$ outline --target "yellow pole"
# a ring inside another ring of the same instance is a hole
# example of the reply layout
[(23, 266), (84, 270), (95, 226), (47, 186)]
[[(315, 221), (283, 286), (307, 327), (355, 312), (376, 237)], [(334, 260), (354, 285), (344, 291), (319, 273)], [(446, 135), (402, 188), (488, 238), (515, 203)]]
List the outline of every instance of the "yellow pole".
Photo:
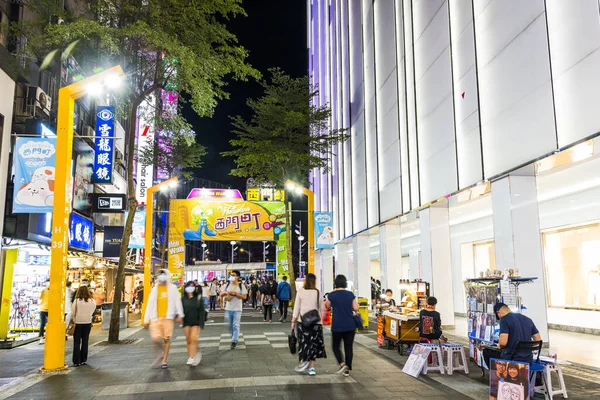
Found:
[(314, 273), (314, 253), (315, 243), (314, 220), (314, 192), (308, 189), (304, 188), (304, 192), (308, 198), (308, 243), (308, 255), (309, 253), (308, 262), (308, 273)]
[(18, 249), (10, 249), (5, 251), (4, 270), (4, 275), (2, 289), (0, 312), (0, 340), (8, 339), (10, 313), (12, 309), (12, 287), (14, 271), (14, 265), (17, 261)]
[(65, 279), (66, 275), (68, 251), (68, 234), (72, 195), (72, 178), (71, 174), (74, 115), (74, 104), (75, 100), (85, 95), (88, 84), (102, 82), (105, 78), (114, 76), (123, 77), (124, 73), (119, 65), (60, 89), (58, 97), (58, 106), (56, 150), (55, 183), (52, 229), (49, 311), (44, 354), (44, 363), (42, 371), (54, 371), (66, 369), (65, 362), (65, 334), (64, 309), (66, 285)]
[(147, 302), (150, 291), (150, 282), (152, 265), (151, 264), (152, 260), (153, 216), (154, 216), (153, 209), (153, 199), (154, 193), (164, 187), (168, 187), (170, 184), (178, 182), (178, 178), (174, 177), (166, 181), (162, 182), (147, 189), (146, 194), (146, 214), (144, 256), (144, 300), (142, 306), (142, 311), (141, 320), (143, 325)]

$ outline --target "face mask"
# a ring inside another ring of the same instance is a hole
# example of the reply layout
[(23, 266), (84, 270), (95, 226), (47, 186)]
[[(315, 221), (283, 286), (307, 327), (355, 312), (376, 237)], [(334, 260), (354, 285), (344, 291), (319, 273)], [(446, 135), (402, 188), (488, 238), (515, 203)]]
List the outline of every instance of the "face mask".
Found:
[(161, 282), (168, 282), (169, 279), (168, 276), (163, 274), (164, 275), (159, 275), (158, 277), (158, 281)]
[(189, 294), (194, 293), (195, 289), (195, 287), (191, 286), (189, 286), (185, 288), (185, 292)]
[(229, 278), (229, 282), (235, 282), (236, 278), (235, 276), (230, 276)]
[(82, 287), (87, 287), (87, 284), (85, 283), (83, 283), (79, 286)]

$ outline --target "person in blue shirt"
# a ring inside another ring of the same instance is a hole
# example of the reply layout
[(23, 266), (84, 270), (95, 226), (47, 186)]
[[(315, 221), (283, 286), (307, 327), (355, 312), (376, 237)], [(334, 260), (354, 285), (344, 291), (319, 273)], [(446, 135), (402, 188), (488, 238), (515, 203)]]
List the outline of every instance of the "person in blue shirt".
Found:
[(490, 366), (489, 362), (490, 358), (500, 358), (500, 359), (526, 362), (530, 362), (534, 359), (531, 351), (522, 351), (516, 352), (516, 344), (521, 341), (541, 341), (542, 338), (533, 321), (528, 317), (519, 313), (513, 313), (507, 305), (503, 303), (497, 303), (494, 307), (494, 312), (496, 313), (496, 317), (500, 319), (500, 333), (498, 345), (498, 350), (484, 349), (484, 358), (486, 365)]
[[(354, 319), (354, 314), (360, 309), (356, 298), (352, 292), (346, 290), (347, 286), (347, 278), (343, 275), (338, 275), (334, 281), (335, 288), (328, 296), (325, 305), (327, 309), (333, 309), (331, 330), (332, 334), (332, 349), (339, 365), (338, 374), (343, 374), (343, 376), (349, 376), (349, 371), (352, 370), (353, 352), (353, 345), (356, 329), (356, 323)], [(339, 348), (343, 339), (345, 356)]]
[(287, 281), (287, 276), (283, 276), (282, 281), (278, 285), (276, 293), (276, 296), (279, 301), (279, 309), (281, 315), (279, 321), (281, 322), (285, 322), (287, 317), (289, 302), (291, 298), (292, 293), (291, 286)]

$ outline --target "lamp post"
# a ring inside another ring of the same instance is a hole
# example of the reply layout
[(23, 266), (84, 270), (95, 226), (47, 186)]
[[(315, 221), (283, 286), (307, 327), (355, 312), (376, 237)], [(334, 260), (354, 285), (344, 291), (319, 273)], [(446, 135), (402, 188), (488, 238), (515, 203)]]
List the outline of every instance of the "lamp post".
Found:
[(202, 261), (206, 260), (205, 259), (205, 256), (207, 244), (203, 242), (201, 245), (202, 249)]
[(231, 253), (231, 262), (233, 265), (234, 261), (234, 252), (237, 248), (236, 246), (235, 248), (236, 242), (237, 241), (232, 241), (234, 240), (230, 241), (230, 245), (232, 246)]
[(177, 185), (178, 181), (177, 176), (150, 187), (146, 192), (146, 214), (144, 256), (144, 290), (145, 296), (142, 308), (141, 320), (144, 321), (145, 312), (150, 291), (151, 265), (152, 258), (153, 220), (154, 215), (153, 210), (153, 199), (154, 193)]
[(314, 238), (314, 192), (288, 179), (285, 184), (286, 188), (290, 191), (292, 191), (298, 194), (305, 194), (308, 198), (308, 267), (307, 269), (309, 273), (314, 273), (314, 247), (315, 243)]
[(86, 95), (88, 90), (101, 88), (105, 85), (111, 87), (126, 76), (120, 66), (116, 66), (67, 86), (59, 89), (58, 100), (57, 133), (56, 138), (56, 157), (52, 230), (49, 304), (48, 323), (46, 327), (46, 342), (44, 352), (44, 363), (42, 371), (54, 371), (66, 369), (65, 362), (65, 337), (66, 325), (64, 319), (64, 312), (66, 285), (66, 275), (68, 251), (68, 235), (70, 219), (72, 195), (72, 180), (71, 173), (74, 127), (74, 108), (76, 100)]

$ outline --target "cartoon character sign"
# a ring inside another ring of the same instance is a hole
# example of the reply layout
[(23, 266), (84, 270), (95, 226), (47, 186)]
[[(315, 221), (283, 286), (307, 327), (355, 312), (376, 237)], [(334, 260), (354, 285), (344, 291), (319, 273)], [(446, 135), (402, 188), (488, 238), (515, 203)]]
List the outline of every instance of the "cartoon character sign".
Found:
[(15, 143), (14, 160), (15, 183), (13, 209), (13, 213), (45, 213), (52, 212), (54, 197), (56, 138), (17, 138)]
[(333, 248), (335, 241), (334, 239), (333, 222), (332, 212), (314, 212), (314, 225), (316, 240), (316, 249)]
[(208, 207), (205, 211), (201, 206), (197, 206), (192, 209), (191, 213), (192, 221), (193, 225), (199, 225), (197, 230), (188, 229), (184, 231), (184, 240), (203, 240), (203, 234), (210, 237), (214, 237), (218, 234), (216, 232), (208, 227), (208, 218), (213, 214), (213, 210)]

